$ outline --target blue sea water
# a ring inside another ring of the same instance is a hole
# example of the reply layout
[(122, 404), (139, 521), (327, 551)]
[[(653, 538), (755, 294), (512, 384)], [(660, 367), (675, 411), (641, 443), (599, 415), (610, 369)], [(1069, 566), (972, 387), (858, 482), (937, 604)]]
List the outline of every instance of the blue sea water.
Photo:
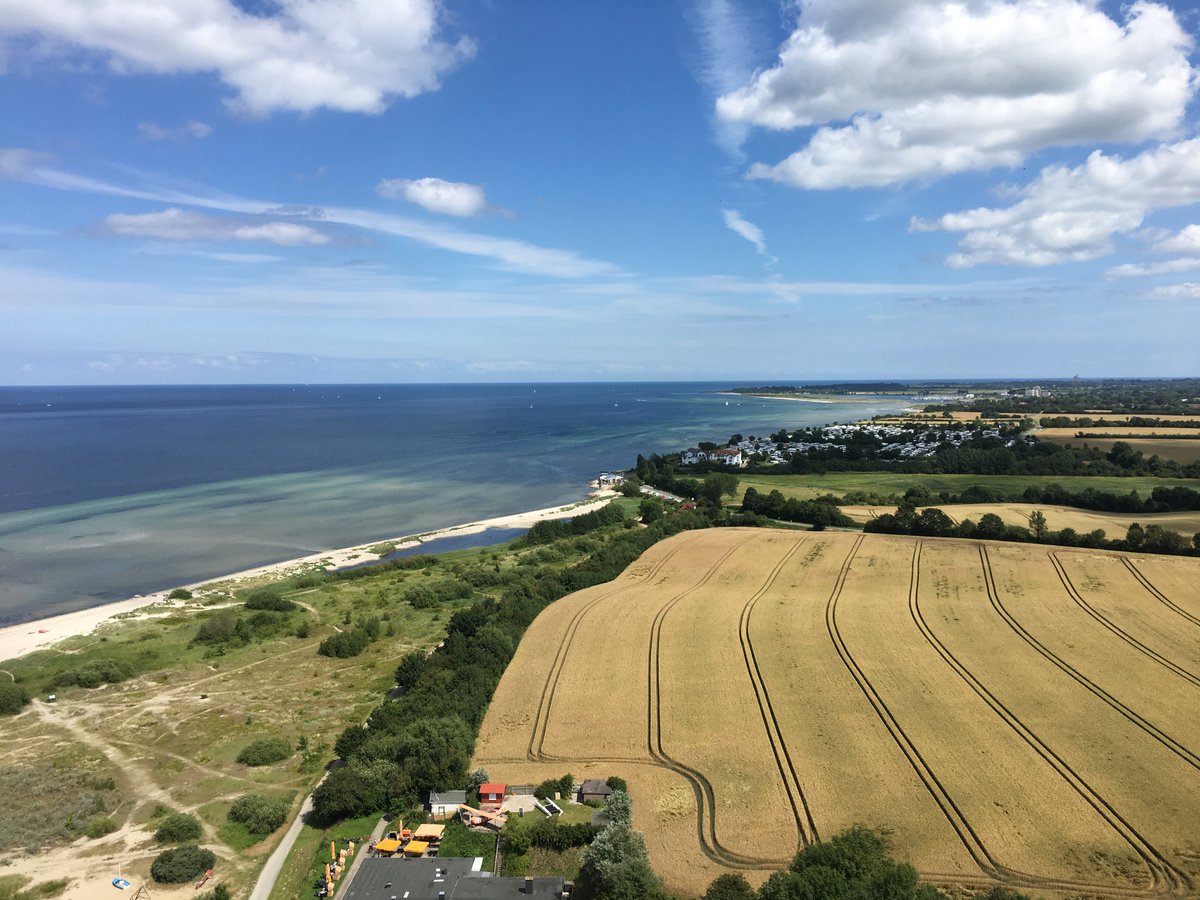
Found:
[(639, 453), (666, 452), (705, 440), (860, 418), (906, 405), (891, 397), (856, 403), (816, 404), (721, 395), (730, 384), (601, 384), (74, 387), (0, 388), (0, 624), (30, 620), (324, 550), (577, 500), (601, 470), (630, 467)]

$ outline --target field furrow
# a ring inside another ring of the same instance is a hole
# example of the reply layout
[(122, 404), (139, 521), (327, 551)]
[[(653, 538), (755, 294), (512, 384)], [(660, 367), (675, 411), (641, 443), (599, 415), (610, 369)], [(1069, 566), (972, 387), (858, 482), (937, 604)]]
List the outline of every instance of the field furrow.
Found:
[[(974, 691), (947, 664), (923, 636), (909, 614), (908, 601), (914, 541), (885, 539), (866, 543), (853, 562), (838, 609), (840, 630), (859, 666), (922, 755), (998, 867), (1042, 878), (1075, 880), (1080, 870), (1067, 859), (1072, 846), (1107, 846), (1115, 852), (1124, 850), (1124, 842), (1082, 797), (1018, 734), (1003, 725)], [(1048, 806), (1056, 811), (1051, 819), (1044, 813)]]
[(1145, 579), (1153, 589), (1185, 618), (1200, 625), (1200, 589), (1193, 563), (1189, 560), (1162, 556), (1132, 555), (1124, 558), (1124, 562)]
[[(991, 600), (981, 557), (969, 544), (931, 541), (923, 543), (916, 612), (934, 640), (966, 670), (998, 717), (1036, 749), (1045, 762), (1108, 824), (1108, 832), (1097, 832), (1091, 844), (1048, 845), (1045, 850), (1063, 853), (1058, 864), (1075, 870), (1078, 879), (1103, 864), (1108, 878), (1134, 885), (1143, 883), (1148, 865), (1162, 886), (1185, 883), (1186, 877), (1175, 871), (1170, 851), (1183, 846), (1191, 823), (1200, 813), (1200, 772), (1161, 743), (1154, 735), (1085, 687), (1008, 627)], [(1113, 760), (1125, 758), (1126, 762), (1118, 768)]]
[(825, 607), (831, 587), (855, 540), (852, 535), (830, 534), (812, 538), (791, 560), (755, 608), (749, 630), (766, 685), (778, 710), (780, 730), (798, 767), (820, 833), (833, 834), (860, 822), (892, 834), (898, 846), (904, 846), (906, 858), (922, 871), (971, 876), (981, 872), (915, 772), (853, 680), (831, 642), (825, 626)]

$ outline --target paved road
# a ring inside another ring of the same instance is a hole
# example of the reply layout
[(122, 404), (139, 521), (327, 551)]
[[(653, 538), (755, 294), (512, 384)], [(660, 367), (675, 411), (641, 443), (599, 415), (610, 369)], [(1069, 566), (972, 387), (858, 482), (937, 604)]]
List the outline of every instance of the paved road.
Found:
[(284, 863), (303, 827), (305, 818), (312, 809), (312, 795), (310, 794), (305, 800), (298, 815), (280, 843), (265, 864), (248, 900), (267, 900), (278, 878)]

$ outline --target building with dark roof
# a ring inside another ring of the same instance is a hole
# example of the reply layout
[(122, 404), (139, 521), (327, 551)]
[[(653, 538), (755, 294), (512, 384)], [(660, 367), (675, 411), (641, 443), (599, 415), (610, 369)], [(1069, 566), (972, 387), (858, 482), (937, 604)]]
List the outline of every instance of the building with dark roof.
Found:
[(590, 779), (583, 782), (579, 791), (579, 801), (585, 803), (589, 801), (605, 801), (613, 792), (612, 788), (603, 780)]
[(557, 900), (570, 897), (569, 887), (565, 887), (563, 879), (547, 877), (531, 878), (496, 877), (481, 870), (482, 859), (449, 857), (426, 859), (372, 858), (362, 860), (350, 884), (337, 894), (338, 900), (519, 900), (530, 897)]

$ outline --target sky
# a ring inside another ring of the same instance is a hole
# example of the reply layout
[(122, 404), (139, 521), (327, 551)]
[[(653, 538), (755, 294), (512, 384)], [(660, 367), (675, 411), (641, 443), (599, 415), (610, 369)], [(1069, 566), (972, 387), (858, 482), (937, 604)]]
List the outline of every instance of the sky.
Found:
[(1200, 353), (1200, 147), (1196, 95), (1200, 5), (1182, 0), (1123, 3), (1080, 0), (622, 0), (601, 3), (519, 0), (6, 0), (0, 3), (0, 384), (74, 384), (834, 379), (1197, 375)]

